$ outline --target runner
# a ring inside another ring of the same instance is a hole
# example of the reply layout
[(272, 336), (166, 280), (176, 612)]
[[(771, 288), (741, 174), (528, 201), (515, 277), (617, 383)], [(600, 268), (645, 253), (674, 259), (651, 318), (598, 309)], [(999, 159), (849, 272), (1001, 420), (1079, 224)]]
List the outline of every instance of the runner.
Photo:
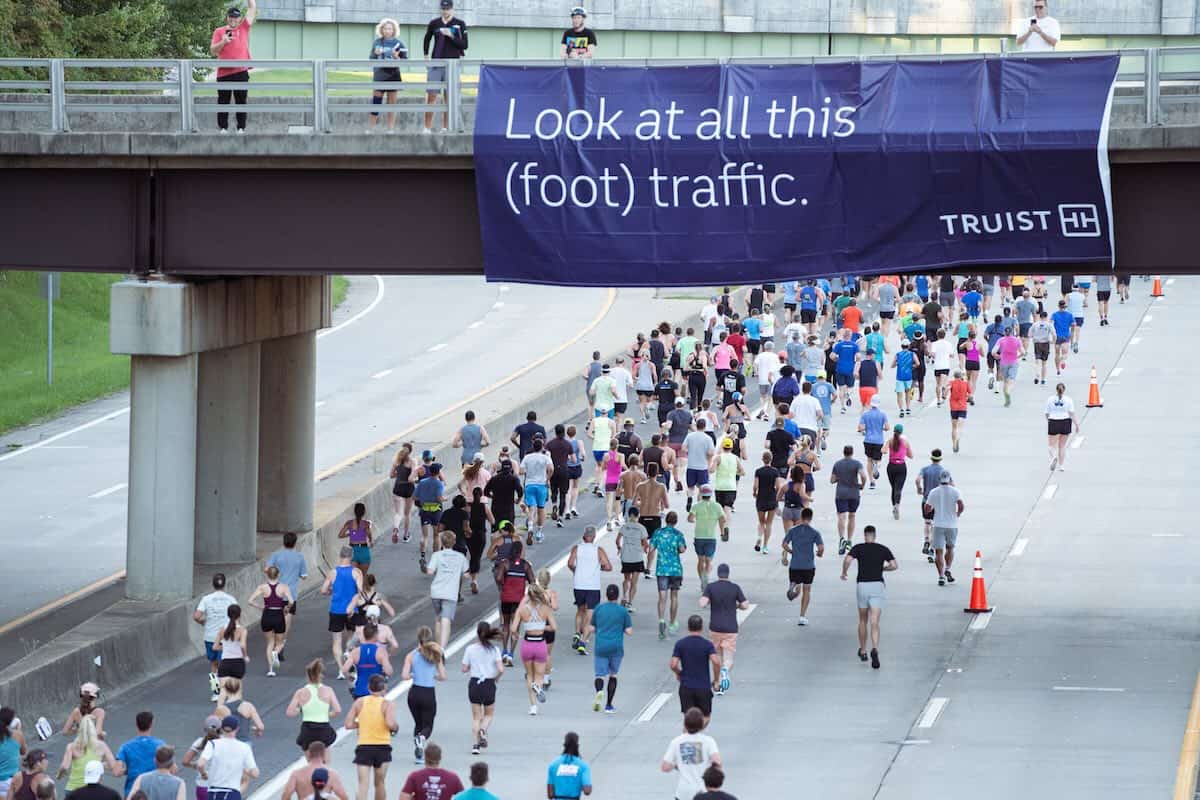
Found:
[(871, 396), (869, 409), (861, 415), (858, 426), (858, 431), (863, 434), (864, 442), (864, 450), (867, 460), (867, 471), (869, 478), (869, 488), (874, 490), (880, 474), (878, 467), (883, 458), (882, 451), (886, 431), (890, 428), (887, 416), (880, 408), (880, 402), (878, 396)]
[(711, 766), (704, 770), (702, 777), (705, 791), (696, 794), (693, 800), (738, 800), (734, 796), (721, 790), (725, 779), (725, 774), (722, 769), (716, 766)]
[(819, 309), (826, 304), (826, 296), (813, 280), (808, 280), (799, 292), (801, 321), (806, 327), (808, 334), (813, 335), (817, 334), (817, 318)]
[[(81, 721), (75, 738), (65, 749), (56, 777), (60, 781), (66, 778), (65, 788), (68, 793), (85, 785), (85, 771), (90, 762), (100, 762), (114, 776), (120, 775), (123, 767), (116, 759), (108, 746), (99, 736), (94, 718), (86, 715)], [(4, 767), (0, 770), (0, 787), (7, 797), (8, 785), (17, 771), (25, 742), (22, 734), (9, 728), (14, 718), (11, 707), (0, 711), (0, 743), (0, 758)]]
[(585, 459), (584, 448), (577, 436), (576, 426), (568, 425), (566, 432), (567, 440), (571, 447), (571, 453), (568, 457), (567, 464), (567, 473), (570, 483), (569, 495), (567, 501), (567, 518), (578, 518), (577, 503), (580, 489), (579, 483), (582, 478)]
[(679, 454), (685, 459), (686, 469), (685, 476), (687, 493), (686, 502), (686, 511), (691, 509), (694, 495), (700, 486), (709, 483), (709, 465), (717, 450), (712, 437), (707, 434), (707, 423), (703, 417), (695, 420), (695, 430), (689, 433), (684, 440)]
[(311, 661), (306, 668), (306, 675), (308, 683), (295, 691), (286, 709), (286, 715), (290, 717), (301, 716), (301, 724), (296, 743), (306, 753), (314, 742), (330, 748), (336, 740), (336, 732), (330, 723), (331, 719), (341, 714), (342, 709), (333, 689), (322, 683), (323, 664), (320, 658)]
[[(256, 736), (262, 736), (265, 732), (265, 726), (256, 706), (244, 698), (244, 684), (240, 679), (230, 677), (223, 679), (221, 696), (213, 712), (220, 720), (232, 716), (239, 721), (237, 738), (245, 742), (249, 738), (247, 728)], [(146, 743), (146, 752), (153, 754), (153, 749)], [(154, 742), (159, 740), (151, 738)]]
[(1035, 384), (1046, 384), (1046, 376), (1047, 362), (1050, 357), (1050, 349), (1051, 343), (1054, 338), (1054, 330), (1045, 311), (1040, 311), (1036, 322), (1031, 326), (1030, 333), (1039, 372), (1034, 379)]
[(1067, 299), (1058, 301), (1058, 310), (1052, 315), (1050, 320), (1054, 328), (1055, 339), (1054, 356), (1056, 368), (1056, 375), (1061, 375), (1066, 366), (1067, 351), (1074, 338), (1075, 324), (1075, 319), (1072, 313), (1067, 310)]
[[(763, 452), (762, 457), (762, 465), (754, 473), (753, 493), (757, 518), (756, 541), (754, 551), (765, 555), (769, 553), (769, 541), (778, 507), (779, 488), (782, 477), (782, 470), (774, 466), (775, 459), (772, 452)], [(785, 462), (783, 469), (788, 468)], [(782, 429), (776, 428), (776, 432)]]
[(296, 533), (290, 531), (283, 534), (282, 541), (283, 547), (269, 555), (264, 572), (275, 566), (279, 573), (279, 581), (286, 585), (291, 595), (291, 600), (286, 608), (284, 641), (280, 643), (277, 655), (280, 661), (284, 660), (284, 649), (286, 642), (286, 633), (292, 628), (297, 608), (296, 602), (299, 594), (299, 583), (308, 577), (307, 562), (303, 554), (296, 550), (298, 538)]
[[(193, 621), (204, 626), (204, 640), (207, 660), (210, 666), (209, 683), (212, 700), (216, 702), (219, 692), (218, 669), (220, 657), (215, 645), (228, 622), (227, 609), (238, 601), (225, 591), (226, 579), (224, 573), (218, 572), (213, 575), (211, 582), (214, 591), (201, 598), (193, 614)], [(97, 714), (97, 729), (103, 731), (103, 709), (91, 709), (99, 690), (88, 698), (83, 690), (95, 684), (85, 684), (81, 689), (81, 704), (79, 710), (82, 714), (93, 713)], [(74, 732), (72, 721), (77, 716), (73, 710), (71, 717), (67, 722), (63, 732), (68, 735)]]
[(549, 496), (549, 482), (553, 472), (551, 457), (544, 452), (544, 440), (535, 438), (531, 445), (531, 450), (521, 461), (519, 473), (525, 480), (523, 504), (526, 515), (526, 529), (531, 532), (534, 542), (541, 543), (544, 539), (543, 527), (545, 522), (545, 509)]
[(818, 400), (821, 406), (822, 415), (820, 419), (820, 428), (819, 432), (820, 450), (825, 450), (828, 446), (828, 436), (832, 423), (832, 405), (836, 390), (832, 384), (828, 382), (826, 370), (822, 369), (818, 371), (816, 381), (813, 385), (812, 396)]
[(787, 530), (782, 545), (782, 563), (789, 568), (789, 587), (786, 594), (788, 600), (793, 601), (797, 595), (801, 595), (801, 606), (798, 626), (808, 626), (807, 612), (811, 596), (811, 589), (815, 574), (815, 557), (823, 557), (824, 551), (823, 539), (818, 531), (812, 527), (813, 512), (811, 508), (803, 508), (800, 512), (798, 523)]
[(366, 509), (365, 504), (360, 502), (354, 504), (354, 518), (345, 522), (337, 535), (337, 539), (348, 539), (352, 550), (352, 559), (351, 563), (365, 575), (369, 570), (371, 559), (371, 548), (374, 540), (371, 520), (364, 519)]
[[(639, 521), (640, 509), (635, 505), (630, 505), (626, 520), (617, 533), (616, 545), (621, 563), (622, 582), (621, 593), (621, 605), (627, 608), (632, 606), (636, 595), (638, 584), (637, 578), (645, 572), (646, 554), (649, 548), (649, 532)], [(661, 489), (660, 485), (653, 481), (653, 486)]]
[(1022, 342), (1023, 349), (1022, 360), (1026, 360), (1025, 354), (1031, 350), (1030, 333), (1038, 313), (1037, 304), (1032, 300), (1030, 291), (1026, 288), (1021, 288), (1020, 293), (1014, 304), (1018, 326), (1018, 335)]
[(1073, 318), (1074, 326), (1071, 330), (1071, 349), (1073, 353), (1078, 353), (1081, 333), (1085, 321), (1086, 291), (1081, 285), (1076, 285), (1073, 290), (1066, 295), (1067, 310)]
[(250, 660), (247, 649), (247, 641), (248, 631), (240, 622), (242, 610), (239, 605), (233, 604), (227, 608), (228, 621), (218, 641), (213, 644), (220, 658), (217, 674), (218, 678), (231, 677), (240, 679), (244, 677), (247, 664)]
[[(650, 545), (654, 552), (653, 560), (656, 567), (658, 598), (659, 640), (665, 639), (668, 632), (673, 633), (677, 632), (678, 594), (682, 584), (682, 564), (680, 556), (687, 549), (685, 537), (675, 527), (679, 516), (672, 510), (665, 517), (665, 526), (660, 528), (651, 536)], [(668, 595), (670, 607), (669, 624), (667, 615)]]
[(601, 355), (599, 351), (592, 352), (592, 360), (584, 370), (581, 376), (585, 382), (585, 397), (588, 403), (589, 409), (588, 417), (594, 416), (595, 407), (595, 392), (593, 392), (593, 387), (596, 380), (602, 374), (603, 366), (601, 359)]
[(1071, 433), (1079, 431), (1079, 423), (1075, 414), (1073, 400), (1065, 394), (1065, 386), (1061, 382), (1056, 385), (1055, 394), (1047, 401), (1045, 413), (1048, 424), (1048, 445), (1050, 453), (1050, 471), (1054, 470), (1056, 466), (1059, 471), (1065, 471), (1066, 450)]
[(676, 405), (676, 400), (679, 396), (679, 385), (674, 379), (674, 371), (668, 366), (663, 372), (655, 387), (655, 393), (657, 400), (656, 411), (659, 428), (664, 426), (670, 413)]
[(861, 500), (861, 491), (867, 484), (867, 474), (861, 462), (853, 458), (854, 450), (852, 444), (843, 447), (843, 458), (833, 464), (831, 471), (830, 483), (837, 486), (835, 493), (835, 505), (837, 513), (839, 542), (838, 554), (843, 556), (852, 545), (856, 514)]
[(915, 362), (913, 353), (910, 349), (910, 340), (902, 339), (900, 343), (900, 349), (893, 357), (891, 365), (895, 370), (895, 386), (899, 418), (911, 414), (911, 408), (913, 389), (913, 373)]
[[(174, 760), (175, 750), (169, 745), (163, 745), (156, 749), (154, 760), (154, 770), (141, 775), (134, 781), (129, 797), (139, 796), (144, 797), (148, 800), (185, 800), (186, 783), (174, 774), (179, 770)], [(52, 792), (48, 800), (55, 800)]]
[(1129, 289), (1131, 278), (1130, 274), (1117, 274), (1116, 278), (1117, 286), (1117, 291), (1120, 299), (1120, 303), (1124, 304), (1129, 298)]
[[(328, 631), (332, 634), (332, 651), (335, 664), (341, 664), (343, 659), (343, 632), (350, 627), (349, 618), (355, 611), (357, 604), (357, 597), (363, 586), (363, 577), (361, 572), (351, 564), (352, 549), (348, 546), (342, 546), (339, 552), (339, 565), (326, 576), (320, 593), (330, 595)], [(345, 674), (339, 669), (337, 680), (345, 680)]]
[[(624, 459), (619, 455), (617, 438), (610, 436), (606, 441), (598, 437), (600, 432), (612, 426), (601, 417), (592, 419), (596, 432), (593, 442), (593, 456), (596, 462), (596, 496), (604, 498), (607, 524), (609, 528), (615, 527), (612, 522), (617, 519), (618, 509), (618, 498), (617, 491), (621, 474), (624, 469)], [(607, 449), (596, 450), (607, 443)], [(603, 485), (603, 494), (599, 489)]]
[(839, 406), (842, 414), (851, 405), (850, 390), (854, 387), (857, 361), (859, 354), (857, 345), (851, 338), (851, 330), (844, 327), (839, 333), (839, 338), (833, 347), (831, 355), (836, 365), (836, 378), (834, 382), (837, 388)]
[(501, 630), (493, 627), (486, 621), (480, 621), (476, 628), (477, 640), (465, 648), (462, 663), (462, 672), (469, 674), (468, 697), (472, 714), (472, 741), (471, 754), (477, 755), (488, 746), (487, 732), (493, 719), (496, 694), (496, 684), (504, 672), (505, 666), (501, 649), (494, 643), (505, 635)]
[[(526, 422), (515, 427), (510, 437), (510, 443), (518, 448), (518, 462), (531, 452), (533, 441), (540, 438), (544, 441), (546, 437), (545, 428), (537, 422), (537, 413), (531, 410), (526, 415)], [(612, 413), (611, 404), (609, 410), (610, 419)]]
[[(558, 592), (551, 587), (552, 577), (548, 569), (543, 568), (537, 571), (536, 583), (541, 588), (548, 600), (550, 612), (557, 612), (560, 606)], [(557, 623), (554, 628), (545, 631), (544, 637), (547, 647), (547, 658), (543, 688), (548, 691), (552, 684), (553, 660), (553, 646), (556, 640)], [(528, 596), (522, 601), (522, 605), (528, 604)]]
[(594, 635), (594, 690), (593, 711), (600, 712), (602, 705), (606, 714), (614, 714), (616, 710), (613, 704), (617, 688), (618, 676), (624, 654), (624, 637), (633, 634), (631, 610), (625, 602), (617, 603), (621, 591), (615, 584), (609, 584), (606, 588), (606, 602), (599, 604), (592, 615), (589, 632)]
[(527, 585), (535, 579), (535, 573), (532, 565), (523, 558), (523, 545), (519, 539), (515, 539), (508, 544), (508, 550), (498, 563), (495, 575), (500, 592), (500, 607), (502, 650), (502, 659), (505, 666), (513, 666), (512, 651), (516, 639), (511, 633), (512, 621), (526, 593)]
[(513, 472), (513, 461), (503, 458), (499, 463), (497, 469), (484, 488), (484, 496), (490, 501), (491, 515), (496, 522), (496, 530), (503, 523), (507, 523), (516, 532), (512, 522), (516, 515), (516, 505), (523, 497), (523, 489), (519, 480)]
[(876, 542), (875, 526), (869, 525), (864, 528), (864, 542), (854, 545), (844, 557), (840, 578), (844, 581), (848, 579), (848, 570), (853, 562), (857, 562), (856, 592), (858, 611), (858, 658), (864, 662), (868, 660), (867, 641), (869, 629), (871, 647), (869, 655), (872, 667), (876, 669), (880, 668), (879, 647), (881, 614), (886, 602), (886, 589), (883, 572), (898, 570), (898, 563), (890, 549)]
[[(207, 800), (240, 800), (252, 779), (259, 777), (259, 770), (250, 745), (238, 739), (239, 720), (231, 716), (222, 719), (219, 737), (206, 744), (197, 765), (198, 773), (208, 784)], [(365, 800), (364, 794), (359, 800)]]
[(747, 456), (745, 442), (747, 435), (746, 423), (752, 414), (743, 401), (743, 395), (741, 391), (732, 393), (730, 404), (724, 409), (725, 431), (728, 437), (731, 437), (734, 445), (733, 452), (739, 459)]
[(357, 775), (357, 800), (366, 800), (370, 797), (372, 782), (374, 786), (374, 800), (386, 800), (386, 776), (392, 757), (391, 739), (399, 730), (394, 703), (383, 696), (386, 689), (386, 678), (381, 674), (374, 674), (366, 685), (369, 694), (357, 698), (347, 714), (346, 729), (359, 731), (354, 756)]
[(421, 767), (408, 775), (400, 793), (400, 800), (449, 800), (460, 795), (464, 788), (460, 778), (452, 771), (441, 768), (442, 750), (438, 744), (430, 743), (426, 747), (423, 759), (419, 762)]
[(413, 721), (414, 761), (419, 764), (424, 763), (427, 741), (432, 734), (437, 711), (436, 683), (447, 679), (444, 650), (437, 644), (432, 630), (427, 626), (421, 626), (417, 632), (417, 646), (406, 655), (402, 667), (401, 679), (413, 681), (406, 698)]
[(675, 800), (692, 800), (705, 791), (705, 779), (709, 770), (722, 767), (722, 760), (716, 741), (710, 736), (702, 732), (707, 724), (707, 716), (699, 708), (691, 708), (684, 713), (684, 733), (674, 738), (668, 746), (662, 760), (661, 770), (666, 773), (677, 771), (679, 775), (674, 795)]
[(394, 673), (386, 647), (381, 646), (378, 640), (378, 628), (372, 624), (366, 624), (363, 631), (363, 641), (352, 651), (344, 661), (341, 668), (343, 672), (348, 673), (353, 670), (357, 675), (350, 691), (353, 698), (362, 698), (371, 693), (372, 677), (382, 676), (385, 680)]
[(443, 504), (446, 499), (445, 485), (441, 478), (441, 465), (435, 462), (426, 466), (426, 475), (419, 480), (414, 491), (414, 499), (419, 504), (420, 514), (421, 535), (418, 570), (424, 572), (427, 562), (428, 546), (431, 540), (436, 547), (437, 541), (435, 535), (441, 520)]
[(629, 507), (635, 504), (635, 497), (636, 487), (646, 479), (646, 474), (642, 470), (639, 456), (634, 453), (624, 457), (628, 468), (622, 473), (618, 483), (618, 496), (620, 500), (620, 511), (623, 523)]
[[(181, 763), (183, 767), (196, 770), (199, 758), (207, 744), (220, 736), (220, 730), (221, 720), (213, 714), (206, 718), (201, 736), (195, 739), (187, 751)], [(197, 772), (194, 782), (195, 786), (195, 800), (207, 800), (208, 782)], [(120, 795), (113, 791), (111, 800), (119, 800)], [(317, 742), (317, 747), (324, 753), (324, 746)], [(284, 800), (292, 800), (291, 795), (285, 795)], [(338, 800), (348, 800), (346, 796), (341, 796)]]
[(574, 603), (576, 607), (574, 634), (571, 647), (581, 655), (587, 655), (587, 638), (592, 612), (600, 602), (601, 572), (612, 572), (612, 565), (604, 549), (595, 543), (597, 532), (595, 526), (587, 525), (584, 530), (581, 542), (573, 546), (568, 557), (567, 566), (573, 574)]
[(688, 521), (696, 524), (693, 535), (693, 548), (697, 556), (697, 571), (702, 592), (709, 582), (712, 560), (716, 553), (718, 529), (720, 526), (722, 539), (727, 541), (729, 536), (728, 521), (728, 513), (725, 508), (713, 499), (713, 486), (703, 484), (700, 488), (700, 499), (688, 514)]
[(1012, 390), (1018, 374), (1020, 360), (1024, 358), (1025, 349), (1020, 338), (1016, 335), (1016, 331), (1009, 328), (996, 344), (990, 353), (998, 360), (998, 370), (1003, 383), (1004, 404), (1006, 408), (1012, 405)]
[(775, 352), (773, 343), (767, 341), (763, 347), (762, 351), (755, 356), (753, 363), (753, 372), (757, 379), (760, 402), (760, 406), (755, 415), (755, 419), (766, 419), (771, 390), (779, 375), (782, 367), (780, 360)]
[(450, 447), (462, 450), (461, 459), (461, 466), (465, 467), (472, 463), (473, 455), (482, 451), (491, 444), (489, 435), (484, 427), (476, 421), (475, 413), (471, 410), (467, 410), (464, 416), (465, 422), (454, 435)]
[[(960, 347), (960, 352), (964, 357), (965, 375), (970, 389), (968, 403), (973, 405), (983, 354), (976, 330), (973, 326), (968, 332), (968, 338)], [(987, 353), (987, 359), (990, 371), (994, 361), (990, 348)], [(989, 374), (989, 385), (992, 385), (992, 378)], [(1000, 315), (995, 318), (1000, 321)]]
[(568, 800), (592, 793), (592, 780), (590, 767), (580, 756), (578, 733), (568, 732), (564, 738), (562, 755), (550, 763), (547, 772), (547, 797), (553, 800)]
[(891, 322), (895, 318), (899, 296), (899, 289), (893, 283), (881, 281), (876, 289), (876, 295), (878, 304), (879, 320), (881, 333), (885, 338), (889, 335)]
[(933, 516), (933, 545), (939, 586), (956, 582), (949, 568), (953, 565), (958, 529), (958, 519), (965, 508), (959, 490), (952, 485), (949, 473), (943, 472), (939, 480), (939, 485), (931, 491), (924, 502)]
[(949, 399), (951, 426), (952, 447), (954, 452), (959, 452), (962, 427), (965, 423), (971, 392), (970, 384), (964, 379), (962, 370), (955, 369), (953, 379), (949, 386)]
[(692, 709), (699, 709), (706, 725), (712, 714), (713, 688), (719, 686), (721, 663), (714, 646), (703, 634), (704, 625), (702, 617), (693, 613), (687, 620), (688, 634), (675, 642), (669, 666), (679, 682), (680, 712), (685, 715)]
[(947, 388), (955, 347), (949, 340), (944, 329), (939, 329), (936, 333), (931, 345), (935, 379), (935, 392), (937, 400), (937, 406), (940, 407), (947, 396), (948, 388)]
[(906, 460), (913, 457), (913, 450), (909, 442), (903, 435), (904, 428), (902, 424), (897, 424), (893, 429), (892, 436), (885, 441), (884, 452), (887, 459), (886, 471), (891, 491), (891, 500), (893, 508), (893, 518), (899, 520), (901, 502), (903, 490), (907, 477), (907, 469)]
[(910, 351), (913, 355), (914, 362), (913, 371), (913, 378), (914, 388), (917, 394), (917, 403), (924, 404), (924, 386), (927, 373), (929, 354), (929, 345), (925, 331), (917, 327), (910, 336)]
[(333, 797), (339, 800), (348, 800), (348, 796), (340, 775), (328, 765), (326, 745), (315, 741), (305, 752), (306, 765), (292, 771), (283, 792), (281, 800), (322, 800)]
[(1099, 326), (1109, 326), (1108, 315), (1109, 302), (1112, 292), (1112, 276), (1108, 274), (1098, 274), (1096, 277), (1096, 283), (1098, 307)]
[[(521, 641), (520, 656), (525, 668), (528, 698), (530, 702), (529, 715), (536, 715), (538, 703), (546, 703), (546, 694), (543, 686), (548, 656), (545, 634), (555, 630), (555, 620), (549, 597), (538, 583), (534, 582), (528, 586), (526, 598), (513, 618), (510, 631), (512, 639)], [(520, 638), (520, 628), (524, 625), (524, 637)]]
[[(278, 655), (283, 649), (286, 643), (287, 624), (286, 611), (293, 601), (293, 596), (288, 586), (280, 581), (280, 571), (278, 567), (268, 566), (266, 570), (267, 582), (259, 585), (247, 600), (250, 605), (262, 609), (260, 624), (265, 640), (267, 671), (267, 677), (275, 677), (280, 664)], [(262, 602), (256, 602), (261, 598)]]
[[(705, 485), (710, 485), (710, 490), (715, 490), (716, 501), (722, 509), (732, 510), (736, 500), (738, 479), (745, 474), (741, 460), (734, 452), (734, 440), (727, 436), (722, 439), (720, 452), (714, 455), (709, 465), (709, 471), (712, 476), (711, 484), (705, 483), (700, 486), (701, 491)], [(712, 499), (711, 492), (708, 499)], [(689, 508), (689, 521), (691, 519)]]
[(729, 580), (730, 566), (723, 563), (717, 567), (718, 580), (706, 585), (699, 600), (700, 608), (710, 607), (710, 638), (722, 663), (716, 694), (723, 695), (730, 687), (730, 675), (733, 667), (739, 626), (736, 611), (749, 609), (750, 605), (739, 585)]
[(636, 388), (632, 374), (625, 365), (625, 358), (619, 355), (614, 358), (615, 366), (608, 372), (613, 384), (613, 396), (614, 424), (619, 429), (622, 425), (629, 403), (629, 391)]
[[(662, 524), (662, 514), (669, 506), (669, 498), (667, 489), (669, 485), (669, 474), (665, 472), (661, 475), (653, 462), (647, 465), (646, 479), (636, 487), (634, 492), (635, 504), (639, 509), (640, 513), (638, 521), (646, 530), (651, 537)], [(653, 552), (651, 549), (647, 554), (649, 558), (644, 574), (648, 580), (651, 576), (651, 568), (653, 564)], [(671, 450), (662, 451), (660, 447), (661, 458), (669, 460), (675, 456)]]

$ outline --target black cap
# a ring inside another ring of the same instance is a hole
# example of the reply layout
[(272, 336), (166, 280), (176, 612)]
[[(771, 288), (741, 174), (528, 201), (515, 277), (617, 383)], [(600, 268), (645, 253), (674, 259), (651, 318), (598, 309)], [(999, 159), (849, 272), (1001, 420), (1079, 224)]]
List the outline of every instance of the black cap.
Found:
[(231, 6), (227, 12), (227, 17), (241, 17), (242, 13), (240, 9), (235, 6)]
[(453, 0), (440, 0), (440, 8), (444, 9), (448, 9), (453, 8)]

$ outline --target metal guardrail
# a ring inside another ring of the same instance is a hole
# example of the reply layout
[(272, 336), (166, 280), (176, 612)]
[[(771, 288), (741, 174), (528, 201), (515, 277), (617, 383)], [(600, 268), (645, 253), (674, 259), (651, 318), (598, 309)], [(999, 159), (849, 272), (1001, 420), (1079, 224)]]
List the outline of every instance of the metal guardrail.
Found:
[[(580, 68), (614, 66), (677, 66), (725, 64), (815, 64), (854, 61), (934, 60), (938, 61), (1019, 56), (1058, 59), (1114, 53), (1122, 58), (1115, 104), (1142, 106), (1146, 126), (1164, 125), (1163, 106), (1200, 101), (1200, 46), (1044, 53), (899, 54), (850, 56), (690, 58), (599, 58), (586, 62), (557, 59), (480, 59), (383, 61), (362, 59), (263, 60), (178, 59), (174, 60), (38, 59), (0, 58), (0, 71), (22, 70), (22, 78), (0, 79), (0, 111), (49, 113), (49, 132), (69, 132), (72, 113), (178, 113), (180, 133), (197, 132), (197, 114), (256, 112), (310, 114), (315, 134), (332, 133), (334, 114), (446, 114), (448, 130), (461, 131), (465, 112), (473, 105), (477, 75), (484, 64), (538, 66), (569, 64)], [(218, 67), (244, 67), (268, 70), (300, 70), (303, 79), (227, 84), (212, 81)], [(405, 71), (429, 70), (424, 81), (383, 82), (347, 79), (376, 68), (395, 68)], [(372, 91), (406, 93), (417, 89), (433, 103), (409, 102), (379, 105), (360, 99)], [(248, 102), (243, 105), (214, 103), (206, 98), (224, 90), (248, 91), (254, 100), (288, 98), (288, 102)], [(94, 77), (96, 71), (135, 70), (156, 77), (134, 80), (111, 80)], [(154, 96), (154, 101), (136, 102)]]

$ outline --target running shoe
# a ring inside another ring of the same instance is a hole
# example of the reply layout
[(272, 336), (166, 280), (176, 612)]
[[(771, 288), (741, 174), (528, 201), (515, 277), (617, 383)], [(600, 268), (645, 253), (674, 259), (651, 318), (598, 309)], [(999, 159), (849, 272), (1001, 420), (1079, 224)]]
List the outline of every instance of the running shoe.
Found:
[(604, 712), (611, 715), (616, 713), (616, 710), (614, 706), (610, 704), (607, 704), (604, 709)]
[(588, 655), (587, 647), (585, 642), (581, 639), (575, 647), (576, 652), (580, 655), (584, 656)]
[(872, 668), (876, 669), (880, 669), (880, 661), (877, 649), (873, 648), (870, 652), (870, 656), (871, 664)]
[(547, 691), (551, 689), (552, 683), (552, 678), (550, 674), (547, 674), (544, 678), (543, 689)]
[(401, 539), (402, 543), (407, 543), (411, 541), (411, 531), (406, 531)]
[(674, 634), (679, 630), (679, 625), (677, 621), (673, 621), (668, 626), (668, 631), (670, 634)]
[(921, 550), (922, 555), (930, 555), (932, 551), (930, 542), (927, 540), (923, 542), (922, 551)]
[(481, 730), (479, 737), (479, 746), (485, 749), (488, 747), (487, 730)]
[(1058, 460), (1056, 455), (1052, 455), (1050, 458), (1049, 469), (1051, 472), (1055, 470)]
[(761, 552), (762, 547), (761, 544), (761, 539), (760, 539), (756, 541), (754, 548), (755, 553), (756, 552)]
[(534, 693), (539, 703), (546, 703), (546, 695), (544, 690), (542, 686), (534, 684), (532, 687)]
[(414, 758), (417, 763), (423, 763), (426, 741), (426, 737), (421, 734), (417, 734), (414, 738)]
[(955, 453), (959, 452), (959, 443), (956, 439), (953, 443), (952, 449)]
[(946, 579), (947, 583), (954, 583), (955, 579), (948, 568), (944, 572)]
[(730, 682), (728, 670), (726, 668), (722, 668), (720, 672), (720, 677), (718, 686), (720, 693), (724, 693), (728, 691), (730, 687)]
[(872, 479), (869, 483), (869, 489), (873, 491), (876, 487), (876, 481)]
[(790, 584), (786, 592), (787, 601), (794, 601), (795, 597), (799, 594), (801, 590), (799, 584)]
[(763, 555), (769, 555), (769, 549), (768, 547), (765, 543), (762, 547), (761, 551)]
[(675, 492), (679, 492), (683, 491), (683, 486), (681, 485), (683, 484), (678, 481), (676, 481), (675, 486)]
[(219, 694), (220, 688), (218, 677), (215, 673), (209, 673), (209, 682), (210, 690), (214, 696), (214, 697)]
[(337, 676), (337, 680), (345, 680), (346, 678), (345, 674), (339, 669)]
[(845, 555), (849, 548), (849, 540), (844, 538), (839, 538), (838, 555)]
[(562, 519), (560, 517), (559, 519), (555, 519), (555, 523), (557, 527), (562, 528), (564, 527), (564, 523)]
[(426, 571), (427, 563), (426, 553), (422, 551), (419, 556), (419, 569), (422, 574)]
[(660, 619), (658, 625), (659, 640), (663, 640), (666, 638), (667, 626), (666, 621)]
[(944, 587), (946, 584), (946, 580), (944, 576), (939, 576), (937, 580), (938, 587)]
[(803, 627), (808, 625), (808, 621), (806, 617), (802, 616), (798, 619), (797, 625)]
[(535, 542), (539, 544), (544, 542), (544, 535), (541, 529), (538, 529), (535, 533)]
[(604, 690), (602, 689), (596, 692), (593, 703), (593, 712), (599, 712), (604, 704), (605, 694)]
[(990, 390), (994, 388), (995, 382), (994, 376), (989, 376), (987, 388)]
[(513, 660), (512, 655), (507, 651), (502, 652), (502, 662), (504, 666), (509, 667), (513, 666)]
[(898, 505), (893, 505), (893, 518), (898, 521), (900, 514), (900, 510)]
[(727, 527), (723, 527), (721, 537), (722, 541), (728, 542), (730, 537), (729, 528)]
[(538, 715), (538, 709), (536, 705), (531, 705), (528, 713), (530, 716), (534, 716)]
[(858, 658), (859, 656), (860, 661), (865, 662), (869, 659), (867, 653), (860, 649), (857, 652)]
[(268, 670), (266, 674), (267, 677), (275, 677), (278, 675), (277, 674), (274, 668)]
[(471, 755), (480, 755), (480, 746), (478, 742), (472, 746), (471, 751)]

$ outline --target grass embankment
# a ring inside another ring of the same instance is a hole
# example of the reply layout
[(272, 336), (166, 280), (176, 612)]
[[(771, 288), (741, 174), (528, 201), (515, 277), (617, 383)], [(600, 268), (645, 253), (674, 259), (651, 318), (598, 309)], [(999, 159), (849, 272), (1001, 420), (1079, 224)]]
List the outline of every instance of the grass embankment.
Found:
[[(47, 307), (39, 292), (38, 272), (0, 272), (0, 376), (0, 432), (51, 417), (69, 408), (129, 387), (129, 357), (109, 353), (109, 287), (122, 276), (73, 273), (60, 273), (61, 297), (54, 303), (54, 366), (52, 386), (46, 380), (47, 338)], [(331, 289), (335, 308), (345, 299), (349, 281), (336, 275)]]

